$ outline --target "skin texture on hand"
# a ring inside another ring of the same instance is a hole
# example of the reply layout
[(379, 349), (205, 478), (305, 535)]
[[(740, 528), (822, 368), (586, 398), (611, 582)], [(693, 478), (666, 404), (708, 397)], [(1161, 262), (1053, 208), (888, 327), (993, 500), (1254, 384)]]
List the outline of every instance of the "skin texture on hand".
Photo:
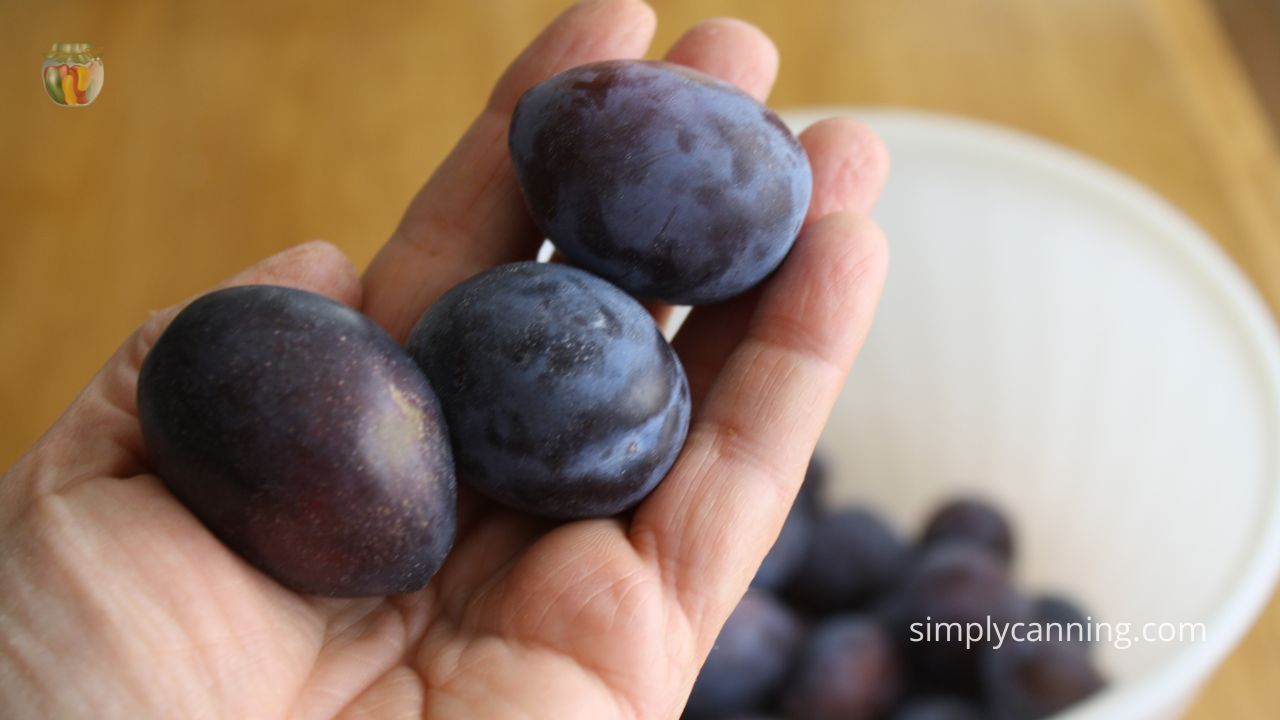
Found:
[[(877, 139), (851, 120), (815, 124), (801, 136), (814, 172), (814, 196), (802, 234), (782, 267), (765, 285), (732, 302), (696, 309), (673, 344), (687, 369), (695, 405), (688, 442), (665, 482), (627, 519), (602, 519), (558, 525), (512, 513), (464, 491), (460, 499), (458, 540), (444, 568), (422, 592), (384, 598), (322, 599), (292, 594), (230, 553), (174, 499), (148, 467), (134, 406), (138, 367), (180, 305), (157, 313), (123, 344), (58, 422), (0, 480), (0, 699), (9, 718), (503, 718), (677, 718), (710, 645), (780, 529), (826, 417), (870, 325), (887, 267), (887, 246), (866, 215), (883, 185), (888, 160)], [(639, 0), (601, 0), (573, 6), (542, 33), (500, 79), (486, 108), (412, 202), (396, 232), (361, 279), (336, 248), (316, 241), (276, 255), (232, 278), (225, 284), (272, 283), (316, 291), (362, 310), (402, 341), (421, 311), (458, 281), (498, 263), (535, 257), (540, 240), (524, 209), (504, 143), (510, 111), (524, 89), (560, 70), (598, 59), (642, 56), (656, 20)], [(666, 58), (709, 72), (763, 99), (776, 76), (777, 52), (759, 31), (736, 20), (710, 20), (688, 31)]]

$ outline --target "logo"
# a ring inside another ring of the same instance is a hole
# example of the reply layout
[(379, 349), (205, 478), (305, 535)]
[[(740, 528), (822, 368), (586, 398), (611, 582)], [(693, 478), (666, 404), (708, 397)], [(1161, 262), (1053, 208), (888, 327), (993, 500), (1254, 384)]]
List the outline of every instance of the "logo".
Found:
[(83, 107), (93, 103), (101, 91), (104, 78), (104, 67), (100, 53), (89, 43), (55, 43), (49, 51), (45, 53), (42, 69), (43, 82), (48, 95), (55, 104), (68, 107)]

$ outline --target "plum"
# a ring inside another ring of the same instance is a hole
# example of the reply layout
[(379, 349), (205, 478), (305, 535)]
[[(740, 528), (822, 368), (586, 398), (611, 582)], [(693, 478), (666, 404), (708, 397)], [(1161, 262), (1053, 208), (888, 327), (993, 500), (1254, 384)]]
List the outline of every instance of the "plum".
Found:
[(690, 414), (690, 396), (683, 368), (650, 315), (638, 302), (614, 286), (581, 270), (558, 264), (522, 262), (500, 266), (472, 277), (450, 290), (423, 314), (410, 335), (407, 348), (435, 387), (450, 429), (459, 478), (497, 501), (522, 511), (559, 519), (609, 516), (629, 509), (647, 495), (665, 476), (683, 446)]
[(937, 509), (926, 524), (921, 545), (929, 546), (937, 543), (958, 540), (975, 542), (984, 546), (1007, 563), (1012, 559), (1014, 547), (1012, 530), (1005, 516), (990, 503), (974, 498), (957, 498), (946, 503)]
[(963, 699), (952, 697), (938, 696), (913, 700), (907, 703), (892, 715), (892, 720), (984, 720), (985, 715), (978, 707)]
[(752, 586), (777, 591), (790, 582), (803, 563), (808, 553), (814, 522), (814, 512), (807, 498), (802, 494), (795, 500), (776, 541), (762, 562), (752, 582)]
[(1034, 720), (1047, 717), (1095, 693), (1105, 685), (1104, 679), (1091, 662), (1086, 645), (1076, 642), (1041, 641), (1037, 642), (1010, 642), (989, 653), (985, 661), (984, 678), (988, 701), (994, 716), (1000, 720)]
[(381, 595), (415, 590), (425, 585), (444, 561), (454, 538), (456, 506), (453, 464), (443, 416), (432, 388), (413, 362), (386, 332), (355, 310), (319, 295), (295, 289), (258, 285), (217, 290), (196, 300), (175, 317), (143, 362), (137, 388), (138, 411), (150, 464), (174, 495), (226, 545), (285, 586), (299, 592), (339, 596)]
[(818, 451), (811, 457), (799, 494), (799, 498), (809, 505), (814, 512), (821, 513), (824, 509), (824, 498), (830, 472), (830, 463), (822, 452)]
[(791, 677), (782, 694), (782, 706), (787, 716), (796, 720), (858, 720), (879, 718), (892, 706), (902, 682), (901, 668), (897, 651), (890, 637), (879, 623), (868, 617), (851, 615), (831, 618), (815, 628), (801, 650)]
[(989, 617), (992, 624), (1023, 622), (1029, 617), (1029, 603), (1013, 586), (1004, 562), (984, 547), (974, 543), (941, 543), (924, 551), (911, 566), (888, 602), (885, 612), (895, 636), (903, 645), (915, 679), (923, 687), (974, 697), (979, 689), (982, 659), (996, 640), (985, 636), (969, 644), (966, 639), (971, 624), (978, 623), (985, 633)]
[(815, 615), (856, 609), (873, 598), (876, 593), (888, 587), (898, 575), (907, 555), (906, 546), (882, 518), (870, 511), (860, 508), (849, 508), (826, 516), (818, 520), (811, 534), (806, 555), (791, 581), (785, 596), (797, 607)]
[(803, 637), (803, 626), (787, 608), (766, 591), (750, 590), (742, 599), (724, 625), (693, 687), (684, 716), (696, 720), (758, 711), (781, 686)]
[(1092, 636), (1089, 616), (1072, 600), (1058, 595), (1046, 594), (1034, 598), (1031, 611), (1033, 620), (1042, 626), (1045, 637), (1075, 642), (1092, 642)]
[(820, 496), (826, 481), (827, 463), (816, 453), (812, 457), (803, 481), (778, 537), (763, 561), (752, 581), (752, 586), (777, 592), (782, 590), (796, 574), (809, 551), (809, 544), (815, 523), (824, 512)]
[(540, 230), (573, 262), (636, 295), (681, 304), (714, 303), (736, 295), (759, 283), (781, 263), (795, 240), (809, 204), (812, 182), (809, 163), (801, 145), (775, 114), (743, 91), (692, 69), (662, 62), (611, 60), (571, 68), (527, 90), (514, 109), (509, 136), (510, 153), (530, 213)]

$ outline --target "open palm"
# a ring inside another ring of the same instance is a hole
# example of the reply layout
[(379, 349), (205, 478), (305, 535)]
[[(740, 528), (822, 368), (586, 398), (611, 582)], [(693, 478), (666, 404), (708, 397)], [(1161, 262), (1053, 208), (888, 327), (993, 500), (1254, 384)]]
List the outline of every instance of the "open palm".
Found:
[[(694, 311), (675, 343), (690, 378), (695, 413), (686, 447), (664, 483), (629, 517), (556, 524), (512, 513), (463, 490), (457, 543), (445, 566), (424, 591), (386, 598), (326, 599), (295, 595), (231, 554), (150, 475), (134, 408), (137, 368), (178, 307), (155, 314), (113, 357), (54, 427), (0, 480), (0, 699), (9, 718), (179, 718), (672, 718), (678, 715), (702, 659), (780, 528), (826, 416), (870, 324), (886, 268), (884, 240), (864, 217), (883, 183), (887, 159), (875, 138), (852, 122), (837, 120), (816, 125), (801, 137), (814, 170), (815, 193), (805, 230), (782, 268), (763, 288), (735, 301)], [(272, 257), (227, 282), (290, 285), (320, 292), (363, 310), (402, 341), (415, 318), (451, 285), (494, 264), (533, 257), (540, 241), (522, 205), (504, 143), (509, 113), (522, 90), (559, 70), (592, 60), (643, 55), (653, 32), (654, 16), (639, 0), (603, 0), (574, 6), (540, 35), (499, 81), (488, 106), (410, 206), (399, 228), (362, 279), (330, 244), (311, 243)], [(716, 19), (693, 28), (668, 52), (668, 60), (694, 66), (764, 97), (776, 75), (777, 53), (760, 32), (740, 22)]]

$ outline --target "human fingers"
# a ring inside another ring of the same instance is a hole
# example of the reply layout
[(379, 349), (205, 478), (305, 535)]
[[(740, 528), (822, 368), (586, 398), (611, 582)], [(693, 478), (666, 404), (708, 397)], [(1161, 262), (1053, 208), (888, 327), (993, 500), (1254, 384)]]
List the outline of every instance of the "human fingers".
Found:
[(572, 7), (550, 24), (515, 60), (496, 85), (487, 106), (412, 201), (395, 232), (365, 272), (366, 312), (402, 342), (422, 312), (449, 288), (476, 273), (504, 262), (533, 258), (540, 238), (529, 218), (511, 164), (506, 141), (511, 112), (524, 90), (564, 69), (596, 60), (642, 56), (647, 48), (656, 23), (652, 9), (639, 0), (588, 0)]
[(743, 339), (736, 346), (695, 417), (681, 455), (663, 483), (640, 507), (631, 526), (631, 538), (637, 550), (657, 563), (666, 582), (707, 644), (744, 589), (778, 532), (802, 480), (804, 470), (844, 379), (869, 329), (887, 269), (887, 248), (880, 230), (863, 216), (836, 212), (808, 225), (780, 270), (764, 288)]
[[(870, 129), (850, 118), (832, 118), (814, 124), (802, 133), (799, 138), (810, 159), (814, 190), (805, 222), (811, 222), (830, 213), (847, 211), (865, 215), (870, 213), (886, 181), (889, 159), (883, 143)], [(687, 373), (692, 397), (696, 407), (718, 375), (726, 360), (744, 334), (761, 294), (759, 289), (720, 304), (695, 308), (673, 342)]]

